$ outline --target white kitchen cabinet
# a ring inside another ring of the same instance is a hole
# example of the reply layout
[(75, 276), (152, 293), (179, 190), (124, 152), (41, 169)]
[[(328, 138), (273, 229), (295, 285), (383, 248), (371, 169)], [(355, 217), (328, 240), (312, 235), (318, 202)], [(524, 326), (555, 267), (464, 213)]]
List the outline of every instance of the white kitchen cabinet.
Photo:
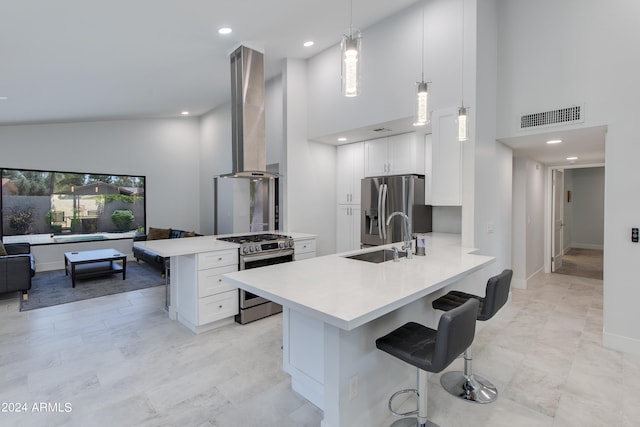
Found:
[(425, 188), (425, 203), (437, 206), (462, 206), (462, 143), (457, 140), (457, 108), (449, 108), (432, 112), (432, 135), (426, 135), (425, 142), (425, 163), (430, 184), (426, 183)]
[(360, 234), (361, 212), (360, 205), (338, 205), (336, 235), (336, 252), (338, 253), (360, 249)]
[(369, 141), (365, 141), (365, 169), (364, 173), (366, 177), (378, 176), (395, 175), (415, 174), (424, 175), (424, 160), (425, 156), (424, 151), (424, 141), (414, 132), (412, 132)]
[(349, 144), (338, 146), (337, 151), (337, 204), (360, 204), (361, 180), (364, 176), (364, 142)]
[(316, 256), (316, 240), (312, 238), (313, 239), (294, 239), (294, 261), (297, 261), (305, 259), (312, 258)]
[(388, 159), (388, 138), (382, 138), (369, 141), (365, 141), (365, 175), (366, 177), (387, 175), (389, 166)]
[(233, 322), (233, 316), (239, 313), (238, 289), (222, 283), (221, 275), (238, 270), (238, 252), (236, 248), (228, 250), (215, 251), (172, 257), (172, 279), (181, 284), (177, 289), (177, 314), (178, 320), (194, 332), (199, 333), (227, 323)]

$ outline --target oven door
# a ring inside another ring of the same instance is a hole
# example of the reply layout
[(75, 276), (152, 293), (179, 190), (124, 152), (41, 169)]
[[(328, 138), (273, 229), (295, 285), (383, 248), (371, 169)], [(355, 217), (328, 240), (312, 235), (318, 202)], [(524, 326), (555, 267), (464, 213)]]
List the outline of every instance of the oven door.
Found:
[[(280, 251), (276, 253), (264, 254), (242, 255), (240, 257), (240, 270), (243, 270), (294, 261), (294, 249), (288, 249)], [(270, 301), (266, 299), (244, 290), (240, 289), (240, 308), (243, 309), (251, 307), (268, 302)]]
[(240, 256), (240, 262), (239, 269), (243, 270), (289, 262), (293, 261), (294, 257), (294, 249), (287, 249), (279, 251), (275, 253), (262, 253), (243, 255)]

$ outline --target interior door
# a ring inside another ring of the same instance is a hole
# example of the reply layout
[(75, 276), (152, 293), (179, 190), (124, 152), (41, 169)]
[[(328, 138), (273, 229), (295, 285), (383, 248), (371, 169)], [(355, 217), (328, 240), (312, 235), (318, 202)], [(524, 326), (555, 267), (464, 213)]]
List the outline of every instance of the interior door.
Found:
[(562, 170), (552, 170), (552, 219), (553, 223), (552, 234), (552, 272), (561, 267), (562, 267), (562, 258), (564, 245), (563, 240), (564, 221), (563, 214), (564, 198), (563, 200), (564, 188), (564, 174)]

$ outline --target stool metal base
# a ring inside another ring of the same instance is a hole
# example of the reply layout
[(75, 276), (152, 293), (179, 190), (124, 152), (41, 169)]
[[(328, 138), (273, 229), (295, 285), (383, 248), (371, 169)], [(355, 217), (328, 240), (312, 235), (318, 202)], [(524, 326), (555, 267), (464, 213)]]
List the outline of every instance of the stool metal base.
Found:
[(498, 392), (495, 386), (489, 381), (481, 376), (473, 375), (466, 377), (462, 371), (448, 372), (442, 375), (440, 381), (443, 388), (453, 395), (467, 401), (483, 404), (494, 402), (497, 398)]
[(418, 418), (402, 418), (392, 423), (390, 427), (439, 427), (438, 425), (427, 420), (426, 424), (418, 424)]

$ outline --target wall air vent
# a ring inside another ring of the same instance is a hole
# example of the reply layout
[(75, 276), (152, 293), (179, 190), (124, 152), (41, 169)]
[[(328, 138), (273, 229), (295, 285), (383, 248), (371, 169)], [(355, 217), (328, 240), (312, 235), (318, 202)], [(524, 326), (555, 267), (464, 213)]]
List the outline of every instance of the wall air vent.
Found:
[(564, 108), (543, 112), (522, 115), (520, 118), (520, 129), (526, 129), (563, 124), (567, 124), (583, 122), (583, 106), (572, 106), (570, 107)]
[(379, 133), (391, 132), (391, 129), (385, 128), (386, 127), (382, 127), (380, 128), (376, 128), (371, 131)]

